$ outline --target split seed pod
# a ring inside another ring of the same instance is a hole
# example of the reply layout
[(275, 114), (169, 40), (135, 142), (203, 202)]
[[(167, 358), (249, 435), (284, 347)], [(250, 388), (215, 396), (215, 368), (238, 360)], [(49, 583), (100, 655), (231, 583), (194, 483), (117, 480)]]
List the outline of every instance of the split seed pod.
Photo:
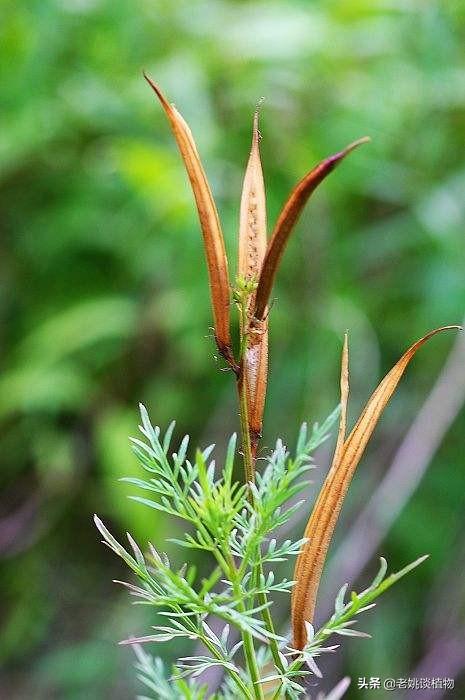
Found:
[[(244, 178), (241, 201), (240, 214), (238, 275), (247, 281), (258, 280), (265, 255), (267, 242), (266, 205), (264, 182), (259, 149), (258, 111), (254, 116), (251, 150)], [(247, 399), (249, 430), (254, 458), (262, 430), (262, 421), (266, 394), (268, 366), (268, 321), (266, 319), (249, 327), (248, 343), (244, 354), (242, 371)], [(247, 324), (249, 323), (255, 302), (255, 292), (249, 299)]]
[(159, 88), (146, 74), (143, 75), (158, 97), (167, 116), (185, 165), (195, 198), (204, 242), (210, 285), (216, 341), (220, 352), (233, 367), (234, 361), (231, 348), (230, 327), (230, 295), (228, 266), (223, 236), (216, 206), (190, 129), (180, 113), (167, 100)]
[(338, 438), (332, 464), (318, 497), (307, 525), (304, 536), (308, 539), (297, 558), (294, 577), (296, 581), (292, 598), (292, 615), (293, 645), (295, 649), (303, 649), (306, 643), (307, 636), (305, 623), (313, 620), (319, 582), (329, 546), (347, 490), (369, 440), (385, 407), (395, 390), (406, 368), (418, 349), (431, 337), (442, 331), (452, 329), (460, 329), (460, 326), (446, 326), (432, 331), (413, 344), (403, 355), (381, 382), (370, 398), (349, 436), (345, 439), (347, 406), (349, 390), (347, 338), (345, 341), (342, 355), (341, 378), (341, 414)]
[(254, 317), (260, 321), (266, 316), (266, 312), (279, 263), (291, 233), (308, 199), (318, 186), (347, 155), (360, 145), (369, 141), (369, 137), (364, 137), (349, 145), (341, 151), (323, 160), (304, 177), (291, 192), (278, 218), (268, 245), (259, 280), (255, 300)]
[(156, 84), (144, 73), (147, 81), (157, 96), (166, 114), (186, 168), (196, 202), (204, 243), (210, 287), (216, 341), (219, 351), (237, 375), (240, 394), (245, 390), (248, 413), (248, 426), (253, 459), (255, 458), (261, 431), (267, 384), (268, 362), (268, 331), (267, 308), (278, 266), (291, 232), (311, 194), (326, 177), (353, 149), (370, 139), (362, 138), (321, 162), (306, 175), (291, 192), (279, 216), (270, 240), (267, 245), (265, 191), (259, 149), (258, 114), (254, 118), (252, 145), (243, 185), (240, 216), (238, 274), (246, 281), (256, 281), (257, 289), (250, 296), (245, 320), (247, 339), (244, 355), (239, 366), (234, 357), (230, 333), (230, 287), (226, 251), (218, 213), (190, 128), (175, 107), (170, 104)]

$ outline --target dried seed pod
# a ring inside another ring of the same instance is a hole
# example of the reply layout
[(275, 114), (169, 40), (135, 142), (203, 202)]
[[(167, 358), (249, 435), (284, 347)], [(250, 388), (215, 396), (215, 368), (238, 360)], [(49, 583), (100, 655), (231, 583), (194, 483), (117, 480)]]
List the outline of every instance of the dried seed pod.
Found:
[(293, 647), (301, 650), (306, 644), (306, 630), (305, 623), (313, 620), (318, 587), (327, 552), (347, 490), (369, 440), (385, 407), (395, 390), (406, 368), (418, 349), (430, 338), (441, 331), (461, 328), (457, 326), (447, 326), (432, 331), (413, 344), (403, 355), (381, 382), (370, 398), (356, 424), (348, 437), (344, 441), (347, 399), (349, 388), (347, 365), (348, 357), (346, 344), (343, 352), (341, 375), (341, 400), (342, 408), (339, 434), (333, 462), (317, 499), (304, 534), (308, 539), (297, 559), (294, 579), (297, 581), (294, 588), (292, 600)]
[[(265, 255), (267, 242), (266, 219), (266, 204), (264, 183), (259, 148), (258, 111), (254, 116), (251, 150), (245, 174), (242, 191), (240, 213), (238, 273), (244, 280), (258, 280)], [(242, 363), (242, 369), (247, 399), (249, 431), (251, 439), (253, 455), (255, 455), (262, 429), (262, 422), (266, 392), (268, 368), (268, 324), (266, 320), (249, 326), (247, 344)], [(248, 309), (250, 321), (250, 313), (255, 301), (255, 292), (250, 296)]]
[[(340, 386), (340, 416), (338, 432), (335, 449), (331, 466), (328, 476), (339, 462), (345, 440), (347, 420), (347, 409), (349, 394), (349, 364), (348, 341), (348, 334), (345, 332), (341, 361)], [(294, 573), (294, 580), (298, 580), (304, 557), (299, 555), (296, 561)], [(293, 600), (296, 593), (294, 588), (292, 596)], [(308, 524), (306, 531), (310, 528)]]
[(230, 291), (227, 259), (222, 231), (217, 210), (190, 128), (175, 107), (169, 103), (159, 88), (146, 74), (143, 75), (156, 94), (163, 106), (179, 148), (192, 188), (196, 203), (203, 236), (210, 285), (216, 341), (220, 352), (233, 367), (234, 361), (231, 347), (230, 328)]
[(267, 243), (266, 204), (264, 182), (259, 149), (258, 111), (254, 116), (251, 149), (245, 173), (242, 190), (240, 213), (238, 274), (245, 279), (254, 279), (258, 280), (266, 250)]
[(322, 161), (303, 178), (292, 191), (279, 216), (268, 245), (260, 276), (256, 294), (254, 314), (255, 318), (260, 320), (264, 318), (280, 260), (290, 235), (307, 201), (316, 188), (343, 159), (358, 146), (370, 140), (367, 136), (354, 142), (341, 151)]

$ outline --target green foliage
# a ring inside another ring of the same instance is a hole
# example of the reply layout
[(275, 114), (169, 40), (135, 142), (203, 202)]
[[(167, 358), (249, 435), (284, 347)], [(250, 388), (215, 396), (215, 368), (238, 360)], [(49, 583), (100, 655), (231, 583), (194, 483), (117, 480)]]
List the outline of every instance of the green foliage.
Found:
[[(132, 438), (133, 449), (142, 468), (151, 475), (148, 479), (125, 478), (126, 482), (152, 494), (152, 498), (131, 496), (140, 503), (180, 519), (192, 529), (174, 543), (183, 548), (207, 552), (213, 566), (210, 576), (199, 578), (195, 567), (186, 563), (179, 568), (173, 565), (165, 553), (161, 553), (149, 542), (146, 556), (128, 532), (129, 550), (121, 545), (96, 515), (94, 519), (105, 543), (135, 574), (139, 584), (120, 582), (140, 604), (155, 606), (168, 623), (155, 625), (149, 635), (131, 638), (122, 643), (135, 645), (139, 677), (157, 698), (203, 698), (208, 690), (194, 681), (208, 669), (219, 665), (228, 678), (225, 688), (213, 696), (223, 700), (229, 696), (231, 686), (244, 698), (255, 698), (254, 683), (274, 683), (273, 697), (297, 698), (306, 691), (300, 680), (310, 674), (322, 677), (314, 658), (337, 647), (323, 646), (332, 635), (360, 637), (369, 636), (355, 629), (356, 616), (374, 606), (373, 601), (397, 581), (423, 561), (423, 557), (385, 579), (387, 563), (382, 558), (380, 570), (369, 587), (344, 603), (347, 585), (340, 590), (335, 603), (335, 614), (317, 633), (308, 622), (308, 643), (302, 651), (295, 650), (269, 626), (263, 612), (271, 607), (275, 593), (289, 593), (294, 581), (275, 578), (273, 565), (297, 554), (305, 540), (278, 542), (269, 536), (287, 522), (300, 506), (295, 497), (308, 483), (302, 478), (313, 466), (312, 454), (326, 439), (340, 411), (334, 411), (321, 426), (315, 424), (310, 434), (305, 423), (300, 430), (295, 451), (292, 457), (279, 439), (255, 484), (241, 485), (233, 480), (236, 435), (230, 439), (223, 468), (219, 474), (212, 456), (213, 446), (197, 451), (193, 462), (187, 458), (188, 436), (184, 437), (175, 453), (169, 453), (175, 423), (171, 424), (162, 438), (159, 426), (153, 427), (145, 407), (140, 405), (142, 439)], [(153, 659), (141, 648), (140, 644), (169, 642), (176, 639), (200, 642), (210, 654), (180, 657), (168, 680), (161, 659)], [(241, 651), (250, 662), (246, 642), (252, 638), (264, 643), (256, 660), (258, 670), (269, 664), (273, 644), (279, 656), (280, 668), (253, 681), (239, 658)], [(212, 629), (211, 620), (217, 618), (225, 624), (220, 635)], [(240, 634), (240, 642), (228, 641), (232, 627)]]
[[(156, 697), (165, 700), (179, 700), (180, 697), (192, 700), (203, 700), (206, 696), (206, 688), (193, 688), (192, 682), (186, 683), (185, 679), (179, 678), (175, 680), (168, 678), (161, 658), (154, 658), (147, 654), (140, 645), (134, 644), (134, 650), (138, 660), (136, 666), (139, 680), (154, 693)], [(138, 700), (150, 700), (143, 696), (138, 696)]]
[[(349, 602), (343, 603), (349, 584), (345, 584), (340, 590), (335, 601), (335, 612), (327, 622), (316, 632), (311, 623), (307, 623), (307, 645), (301, 653), (291, 649), (293, 655), (291, 663), (286, 663), (285, 673), (266, 677), (265, 681), (279, 680), (282, 690), (297, 698), (306, 689), (294, 679), (312, 673), (321, 679), (322, 675), (314, 659), (322, 654), (335, 651), (339, 645), (323, 646), (332, 635), (363, 638), (371, 636), (352, 627), (358, 621), (356, 617), (361, 613), (371, 609), (376, 605), (374, 601), (400, 579), (421, 564), (428, 557), (426, 555), (409, 564), (401, 570), (390, 575), (386, 579), (387, 564), (385, 559), (381, 557), (381, 566), (371, 585), (358, 594), (352, 591)], [(308, 666), (309, 671), (301, 669)]]
[[(207, 337), (210, 317), (200, 243), (190, 192), (168, 133), (140, 74), (144, 67), (165, 86), (188, 117), (217, 194), (229, 244), (237, 228), (240, 182), (249, 142), (249, 119), (258, 98), (264, 94), (261, 127), (270, 217), (277, 213), (291, 185), (318, 159), (364, 132), (372, 135), (373, 143), (318, 194), (285, 259), (274, 303), (273, 362), (279, 369), (270, 382), (265, 445), (277, 435), (290, 436), (305, 417), (323, 415), (336, 403), (337, 338), (348, 326), (360, 352), (351, 370), (360, 401), (395, 356), (401, 339), (413, 338), (442, 321), (457, 321), (463, 315), (465, 254), (463, 236), (465, 100), (463, 90), (463, 2), (382, 3), (347, 1), (235, 0), (134, 0), (3, 0), (1, 14), (2, 101), (0, 139), (1, 281), (0, 289), (1, 545), (0, 587), (3, 593), (0, 663), (10, 698), (128, 699), (131, 658), (112, 643), (143, 623), (141, 608), (127, 609), (109, 579), (122, 573), (97, 544), (87, 515), (96, 510), (117, 530), (131, 530), (143, 542), (164, 531), (164, 513), (129, 505), (114, 486), (118, 476), (133, 474), (123, 437), (134, 432), (133, 406), (140, 400), (155, 408), (163, 426), (174, 414), (199, 445), (214, 439), (223, 450), (222, 437), (238, 430), (222, 372), (213, 372), (213, 345)], [(387, 634), (378, 653), (404, 675), (417, 659), (434, 593), (455, 565), (457, 547), (462, 538), (464, 501), (463, 440), (465, 415), (460, 414), (417, 493), (382, 546), (396, 567), (426, 550), (435, 562), (421, 569), (422, 586), (403, 584), (401, 606), (392, 605), (396, 629), (403, 629), (403, 644)], [(441, 365), (447, 340), (441, 340), (418, 360), (376, 437), (373, 463), (359, 475), (347, 513), (348, 522), (377, 475), (385, 472), (389, 457)], [(92, 687), (83, 690), (73, 673), (55, 661), (63, 653), (86, 657), (94, 669)], [(379, 673), (374, 643), (364, 647), (365, 666)], [(361, 660), (346, 655), (341, 673), (356, 674)], [(202, 570), (203, 553), (191, 550), (192, 561)], [(434, 527), (424, 527), (433, 512), (438, 515)], [(169, 668), (173, 650), (166, 648), (166, 661)], [(171, 537), (181, 537), (173, 520)], [(272, 608), (283, 618), (280, 600)]]

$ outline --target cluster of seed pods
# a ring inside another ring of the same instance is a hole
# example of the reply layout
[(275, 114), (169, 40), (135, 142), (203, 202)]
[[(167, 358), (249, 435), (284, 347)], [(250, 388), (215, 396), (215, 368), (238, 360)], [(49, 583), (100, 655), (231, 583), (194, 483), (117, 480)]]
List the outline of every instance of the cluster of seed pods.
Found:
[[(251, 455), (254, 464), (261, 435), (268, 374), (268, 314), (270, 298), (280, 261), (294, 227), (308, 199), (318, 186), (347, 155), (369, 139), (365, 136), (324, 160), (308, 172), (291, 192), (268, 238), (267, 229), (265, 189), (259, 149), (258, 113), (254, 117), (251, 149), (245, 173), (240, 207), (237, 279), (235, 288), (230, 283), (225, 246), (218, 212), (189, 126), (152, 80), (145, 76), (163, 106), (185, 165), (195, 198), (202, 232), (209, 279), (216, 342), (219, 352), (236, 376), (240, 398), (245, 400)], [(349, 394), (348, 349), (347, 333), (344, 339), (341, 368), (341, 410), (338, 436), (331, 466), (311, 513), (304, 535), (307, 539), (297, 559), (294, 575), (295, 585), (293, 589), (291, 611), (294, 649), (304, 649), (307, 640), (306, 623), (313, 621), (319, 582), (330, 543), (350, 482), (382, 413), (416, 351), (430, 338), (443, 330), (460, 329), (460, 326), (444, 326), (430, 332), (410, 346), (374, 391), (351, 432), (346, 437), (347, 406)], [(235, 354), (231, 338), (230, 313), (232, 295), (235, 300), (245, 299), (241, 321), (241, 353)], [(253, 480), (253, 471), (246, 477)]]

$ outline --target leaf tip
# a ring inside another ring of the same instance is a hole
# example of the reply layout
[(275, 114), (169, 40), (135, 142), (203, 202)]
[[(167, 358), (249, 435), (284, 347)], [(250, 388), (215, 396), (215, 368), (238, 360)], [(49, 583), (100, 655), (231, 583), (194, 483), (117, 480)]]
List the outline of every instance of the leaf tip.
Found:
[(259, 130), (259, 126), (260, 110), (265, 98), (262, 96), (258, 101), (255, 108), (253, 119), (253, 140), (252, 145), (258, 145), (261, 139), (261, 135)]
[(362, 145), (368, 143), (372, 140), (370, 136), (363, 136), (353, 142), (347, 146), (345, 150), (349, 152)]
[(146, 81), (157, 95), (159, 99), (160, 99), (162, 103), (166, 103), (167, 102), (160, 88), (156, 82), (151, 78), (145, 70), (143, 70), (143, 76)]
[(364, 136), (352, 142), (348, 145), (341, 151), (332, 156), (330, 160), (336, 163), (340, 162), (342, 160), (356, 149), (361, 146), (367, 143), (371, 142), (371, 138), (368, 136)]
[(445, 330), (454, 330), (463, 331), (463, 326), (458, 324), (451, 324), (453, 325), (448, 325), (438, 328), (438, 332)]

